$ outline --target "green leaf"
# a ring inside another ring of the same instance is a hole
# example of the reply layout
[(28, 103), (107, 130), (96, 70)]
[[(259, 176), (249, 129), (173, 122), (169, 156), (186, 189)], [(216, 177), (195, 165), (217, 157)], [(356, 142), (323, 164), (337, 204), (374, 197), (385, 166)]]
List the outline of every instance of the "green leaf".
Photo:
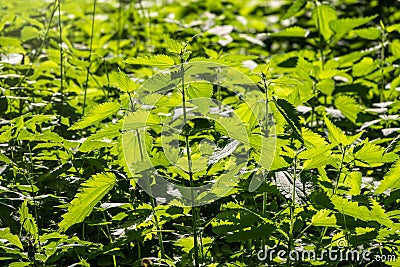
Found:
[(388, 153), (385, 153), (385, 148), (377, 145), (370, 142), (368, 138), (362, 143), (362, 147), (356, 152), (354, 154), (355, 159), (356, 159), (364, 163), (371, 164), (378, 163), (376, 164), (382, 165), (383, 163), (392, 162), (397, 159), (397, 155), (396, 154), (392, 152)]
[(372, 72), (379, 67), (378, 66), (377, 64), (372, 58), (368, 57), (364, 57), (360, 62), (354, 65), (353, 64), (352, 72), (353, 76), (358, 77), (360, 77), (368, 74)]
[(39, 33), (39, 30), (34, 27), (30, 26), (26, 26), (22, 29), (21, 34), (21, 40), (24, 42), (38, 37)]
[(278, 99), (273, 101), (275, 103), (278, 110), (284, 117), (287, 122), (293, 131), (293, 133), (297, 139), (303, 142), (304, 141), (301, 135), (300, 130), (301, 129), (300, 120), (296, 110), (294, 106), (287, 101), (283, 99)]
[(330, 27), (329, 24), (331, 21), (336, 20), (337, 17), (335, 9), (330, 5), (318, 5), (315, 10), (313, 16), (316, 27), (319, 31), (325, 40), (325, 41), (329, 41), (332, 36), (334, 33)]
[(391, 83), (390, 88), (391, 91), (396, 90), (397, 86), (398, 88), (400, 84), (400, 76), (397, 76), (397, 77), (393, 79)]
[(371, 40), (375, 40), (380, 38), (381, 36), (381, 32), (378, 28), (372, 27), (367, 27), (369, 28), (365, 28), (354, 30), (354, 33), (361, 37), (365, 39)]
[(346, 182), (347, 180), (348, 186), (350, 189), (349, 194), (352, 195), (359, 195), (361, 192), (362, 174), (361, 172), (351, 172), (348, 176)]
[(328, 137), (330, 142), (335, 145), (343, 144), (347, 144), (347, 138), (340, 128), (336, 127), (326, 116), (324, 119), (328, 130)]
[(326, 145), (324, 146), (318, 146), (314, 148), (311, 148), (301, 152), (298, 156), (299, 159), (309, 159), (314, 157), (318, 157), (331, 151), (329, 150), (332, 149), (333, 145)]
[(129, 113), (125, 116), (124, 121), (123, 130), (133, 130), (145, 127), (146, 126), (151, 126), (158, 125), (161, 123), (158, 117), (149, 111), (145, 110), (137, 110), (139, 111)]
[(212, 58), (218, 58), (219, 56), (218, 52), (214, 50), (210, 49), (208, 49), (205, 47), (204, 46), (204, 50), (207, 55)]
[(76, 130), (85, 128), (90, 126), (114, 114), (119, 110), (120, 106), (121, 105), (117, 102), (109, 102), (101, 104), (100, 104), (96, 106), (87, 114), (80, 120), (72, 125), (69, 129), (70, 130)]
[(323, 210), (319, 210), (315, 215), (314, 214), (311, 220), (311, 224), (315, 226), (334, 227), (336, 227), (336, 217), (332, 215), (332, 216), (329, 215), (333, 212), (332, 211), (325, 209), (321, 209)]
[(354, 202), (339, 196), (335, 195), (331, 197), (331, 200), (334, 205), (336, 210), (343, 214), (365, 221), (375, 221), (389, 228), (394, 228), (394, 223), (390, 219), (388, 214), (384, 210), (377, 202), (372, 199), (372, 210), (370, 210), (365, 206), (359, 206), (359, 202)]
[(280, 37), (302, 37), (304, 38), (308, 36), (309, 32), (303, 28), (302, 28), (298, 26), (293, 26), (276, 33), (270, 33), (269, 36)]
[(354, 123), (356, 122), (357, 116), (360, 111), (360, 107), (356, 100), (349, 96), (345, 95), (341, 95), (335, 99), (335, 106), (342, 112), (344, 116)]
[(0, 160), (1, 162), (5, 162), (7, 164), (12, 164), (11, 158), (10, 160), (7, 156), (3, 155), (5, 154), (0, 153)]
[(130, 77), (126, 74), (123, 72), (119, 70), (118, 72), (115, 71), (110, 74), (110, 81), (111, 85), (112, 85), (119, 88), (122, 91), (128, 93), (135, 91), (139, 86), (138, 84), (134, 83)]
[(260, 111), (260, 105), (257, 105), (260, 103), (250, 104), (246, 102), (240, 104), (236, 107), (235, 112), (239, 117), (246, 125), (249, 129), (253, 129), (253, 127), (258, 125), (257, 117), (255, 117), (261, 113), (256, 113)]
[[(242, 241), (250, 239), (254, 239), (265, 236), (269, 236), (270, 234), (275, 228), (274, 224), (269, 220), (251, 211), (236, 203), (230, 202), (223, 206), (224, 211), (218, 214), (215, 219), (212, 223), (213, 228), (212, 229), (215, 234), (220, 235), (224, 235), (227, 241), (227, 242), (231, 242)], [(259, 223), (255, 223), (258, 221)]]
[(34, 217), (29, 212), (27, 200), (25, 200), (21, 205), (20, 209), (19, 207), (20, 221), (21, 225), (29, 234), (35, 238), (35, 240), (37, 239), (38, 235), (38, 228)]
[(333, 147), (335, 145), (323, 145), (308, 149), (300, 153), (298, 156), (299, 159), (306, 159), (303, 166), (304, 169), (311, 169), (321, 167), (323, 167), (329, 164), (333, 164), (338, 161), (337, 160), (337, 159), (331, 156), (331, 151), (330, 151)]
[(8, 267), (24, 267), (29, 266), (32, 264), (29, 262), (13, 262), (9, 264)]
[(92, 140), (88, 139), (86, 140), (85, 140), (79, 148), (78, 151), (86, 153), (105, 147), (110, 147), (114, 145), (114, 144), (110, 142)]
[(329, 22), (329, 25), (331, 29), (335, 32), (334, 40), (337, 41), (339, 40), (346, 34), (351, 30), (358, 27), (363, 25), (369, 22), (378, 16), (379, 15), (373, 15), (375, 16), (371, 16), (363, 18), (347, 18), (334, 20)]
[(400, 188), (400, 180), (399, 176), (400, 172), (400, 160), (397, 160), (395, 164), (393, 164), (390, 170), (385, 176), (381, 183), (376, 190), (375, 193), (380, 194), (387, 190), (387, 189), (391, 189), (392, 191), (396, 190)]
[(302, 135), (305, 141), (305, 143), (307, 146), (314, 147), (325, 146), (327, 143), (325, 139), (321, 136), (318, 134), (313, 132), (309, 129), (305, 128), (302, 128)]
[(191, 82), (187, 90), (187, 94), (190, 99), (203, 98), (211, 98), (213, 94), (213, 86), (210, 82), (204, 81)]
[(294, 16), (295, 15), (304, 7), (307, 2), (307, 0), (295, 0), (294, 2), (287, 11), (285, 15), (286, 16), (283, 16), (282, 20), (284, 20)]
[(387, 26), (386, 27), (387, 32), (390, 33), (394, 31), (399, 31), (400, 33), (400, 23), (396, 24), (395, 24)]
[(10, 243), (16, 246), (22, 250), (23, 250), (23, 246), (18, 236), (13, 234), (10, 232), (10, 228), (6, 227), (8, 228), (4, 228), (0, 229), (0, 235), (1, 239), (7, 240)]
[(111, 140), (115, 138), (120, 136), (123, 123), (123, 120), (121, 120), (114, 124), (108, 125), (107, 125), (103, 127), (98, 131), (89, 136), (87, 140), (92, 140), (90, 141), (97, 140), (102, 140), (105, 138)]
[(162, 68), (168, 68), (174, 65), (175, 64), (174, 60), (170, 57), (166, 55), (153, 55), (155, 56), (145, 57), (141, 57), (129, 59), (125, 60), (124, 62), (128, 64), (151, 66)]
[[(175, 242), (174, 245), (177, 246), (181, 247), (181, 248), (185, 253), (189, 253), (194, 247), (194, 241), (193, 237), (183, 237)], [(203, 249), (209, 246), (213, 243), (213, 239), (209, 237), (204, 237), (206, 238), (202, 238)]]
[(329, 79), (323, 79), (318, 82), (316, 86), (317, 89), (328, 96), (332, 95), (333, 92), (335, 88), (335, 83), (333, 79), (331, 78), (327, 78)]
[(169, 36), (165, 36), (164, 39), (166, 43), (168, 51), (172, 53), (178, 54), (179, 55), (183, 49), (183, 45), (179, 42), (175, 40), (172, 40)]
[(63, 215), (63, 219), (58, 225), (61, 231), (65, 231), (73, 225), (82, 222), (92, 211), (94, 207), (114, 186), (116, 182), (116, 176), (112, 173), (103, 173), (94, 175), (87, 181), (83, 184), (80, 190), (70, 204), (68, 208), (68, 212)]
[(332, 156), (327, 153), (328, 154), (324, 154), (319, 157), (314, 157), (305, 161), (303, 167), (305, 170), (309, 169), (313, 169), (321, 167), (325, 167), (327, 165), (333, 165), (338, 162), (338, 159)]
[(396, 40), (392, 40), (394, 41), (390, 43), (390, 50), (392, 53), (396, 58), (400, 58), (400, 42), (397, 38)]
[(352, 217), (366, 221), (370, 221), (373, 220), (370, 216), (370, 212), (367, 207), (363, 206), (359, 206), (359, 202), (354, 202), (340, 196), (334, 195), (331, 198), (332, 203), (334, 204), (335, 208), (337, 211), (346, 215), (352, 216)]

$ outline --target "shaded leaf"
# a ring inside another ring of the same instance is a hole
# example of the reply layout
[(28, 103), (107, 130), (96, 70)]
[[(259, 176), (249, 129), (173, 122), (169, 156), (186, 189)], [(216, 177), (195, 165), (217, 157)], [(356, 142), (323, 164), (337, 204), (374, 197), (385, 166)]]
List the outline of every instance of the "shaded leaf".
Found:
[(295, 0), (294, 2), (287, 11), (285, 15), (284, 15), (282, 19), (284, 20), (291, 17), (295, 15), (304, 7), (307, 2), (307, 0)]

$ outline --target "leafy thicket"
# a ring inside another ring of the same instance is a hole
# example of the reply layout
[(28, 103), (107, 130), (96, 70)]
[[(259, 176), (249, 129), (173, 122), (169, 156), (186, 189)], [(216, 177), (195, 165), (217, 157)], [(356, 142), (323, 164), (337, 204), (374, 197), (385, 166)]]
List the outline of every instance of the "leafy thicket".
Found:
[[(399, 122), (400, 96), (400, 1), (306, 1), (217, 0), (207, 1), (78, 1), (74, 0), (52, 1), (14, 0), (0, 3), (0, 266), (145, 266), (152, 262), (160, 266), (400, 266), (400, 216), (399, 207), (400, 185), (400, 127)], [(162, 187), (162, 192), (178, 198), (166, 205), (163, 197), (153, 199), (137, 184), (138, 178), (149, 177), (148, 187), (156, 188), (155, 170), (163, 178), (184, 186), (215, 184), (212, 192), (219, 200), (201, 207), (189, 208), (178, 201), (179, 191)], [(298, 261), (276, 257), (259, 260), (256, 253), (265, 246), (286, 251), (293, 249), (317, 251), (338, 248), (339, 240), (344, 240), (348, 250), (371, 251), (371, 262), (321, 259)], [(258, 87), (259, 93), (251, 93), (248, 86), (222, 76), (218, 70), (181, 86), (182, 75), (192, 70), (179, 65), (186, 62), (205, 62), (225, 65), (248, 76)], [(209, 83), (208, 76), (231, 84), (246, 97), (247, 103), (228, 88)], [(148, 78), (174, 65), (176, 69), (168, 74), (160, 74), (146, 84)], [(246, 162), (234, 153), (239, 149), (248, 149)], [(181, 125), (181, 136), (162, 124)], [(378, 262), (377, 255), (392, 255), (391, 261)], [(148, 89), (144, 94), (139, 89), (144, 83)], [(206, 114), (213, 118), (209, 120), (198, 118)], [(227, 117), (233, 111), (237, 117)], [(189, 118), (185, 124), (183, 113)]]

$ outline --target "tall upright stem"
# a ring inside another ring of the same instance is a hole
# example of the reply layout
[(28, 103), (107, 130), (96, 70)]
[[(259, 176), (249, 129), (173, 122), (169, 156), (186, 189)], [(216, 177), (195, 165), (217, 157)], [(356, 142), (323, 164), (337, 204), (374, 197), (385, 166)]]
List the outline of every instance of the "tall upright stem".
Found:
[[(195, 205), (194, 183), (193, 179), (192, 164), (191, 155), (190, 151), (189, 136), (185, 134), (186, 151), (188, 163), (188, 170), (189, 174), (191, 191), (192, 217), (193, 236), (194, 240), (194, 265), (197, 267), (199, 266), (198, 239), (197, 226), (197, 211)], [(187, 122), (186, 101), (185, 88), (184, 71), (184, 67), (183, 50), (180, 55), (181, 59), (181, 83), (182, 101), (184, 121), (184, 126)]]
[(92, 19), (92, 23), (90, 40), (89, 55), (89, 63), (87, 67), (87, 71), (86, 76), (84, 91), (84, 97), (83, 108), (82, 112), (84, 116), (85, 113), (86, 102), (87, 96), (87, 92), (89, 76), (90, 72), (91, 60), (92, 53), (93, 39), (94, 27), (95, 23), (96, 5), (97, 0), (94, 0), (93, 4)]
[(58, 0), (58, 13), (59, 31), (59, 41), (60, 59), (60, 76), (61, 82), (60, 86), (61, 100), (63, 103), (64, 99), (64, 87), (63, 82), (64, 78), (63, 61), (63, 51), (62, 42), (63, 44), (62, 37), (62, 29), (61, 10), (61, 0)]
[(384, 68), (385, 58), (385, 52), (386, 34), (385, 30), (382, 25), (381, 43), (381, 47), (380, 56), (381, 60), (380, 64), (381, 82), (380, 91), (379, 89), (380, 102), (383, 102), (385, 98), (384, 94), (385, 86)]
[[(287, 254), (288, 256), (291, 250), (292, 250), (294, 246), (294, 242), (293, 233), (295, 220), (294, 217), (295, 211), (296, 189), (297, 169), (297, 154), (294, 159), (293, 174), (293, 182), (292, 195), (290, 211), (290, 223), (289, 238), (289, 242), (287, 250)], [(288, 257), (286, 262), (287, 266), (290, 266), (291, 260), (290, 262), (290, 257)]]

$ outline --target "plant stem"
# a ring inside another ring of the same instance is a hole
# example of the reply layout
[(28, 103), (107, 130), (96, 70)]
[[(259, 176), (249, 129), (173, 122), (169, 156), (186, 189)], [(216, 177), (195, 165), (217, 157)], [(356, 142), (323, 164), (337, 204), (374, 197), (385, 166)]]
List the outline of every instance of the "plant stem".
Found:
[(120, 51), (120, 41), (122, 34), (122, 11), (123, 1), (121, 0), (119, 1), (118, 14), (118, 32), (117, 47), (116, 56), (119, 57)]
[(380, 56), (381, 60), (380, 64), (381, 82), (380, 91), (379, 89), (380, 102), (383, 102), (385, 98), (384, 96), (385, 82), (384, 72), (385, 54), (385, 49), (386, 37), (386, 33), (384, 28), (382, 28), (381, 41), (381, 51)]
[[(294, 164), (293, 169), (294, 167), (293, 174), (293, 184), (292, 195), (290, 211), (290, 223), (289, 238), (289, 242), (287, 251), (287, 255), (289, 255), (290, 251), (292, 250), (294, 246), (294, 242), (293, 233), (295, 220), (294, 216), (295, 210), (296, 183), (297, 173), (297, 154), (294, 159)], [(286, 266), (290, 266), (291, 261), (289, 256), (287, 259)]]
[(265, 137), (267, 137), (269, 136), (268, 121), (269, 104), (268, 97), (268, 93), (269, 83), (267, 83), (267, 81), (266, 76), (264, 72), (262, 72), (263, 84), (265, 92), (265, 107), (266, 111), (265, 116), (266, 123), (265, 124)]
[(105, 58), (104, 61), (105, 69), (107, 81), (107, 88), (106, 95), (107, 101), (109, 100), (110, 84), (110, 80), (108, 66), (107, 61)]
[[(326, 43), (325, 40), (324, 40), (320, 30), (321, 28), (321, 19), (318, 12), (316, 12), (317, 20), (318, 34), (319, 40), (318, 49), (320, 54), (320, 58), (321, 68), (323, 71), (324, 67), (324, 59), (325, 61), (324, 54), (324, 47)], [(317, 1), (314, 1), (314, 5), (316, 9), (317, 7)]]
[[(159, 221), (157, 215), (155, 214), (155, 210), (156, 204), (152, 195), (150, 195), (151, 204), (152, 208), (152, 214), (154, 217), (154, 221), (157, 232), (158, 237), (159, 241), (159, 245), (161, 254), (161, 258), (164, 259), (166, 258), (165, 251), (163, 243), (163, 238), (161, 230), (159, 226)], [(144, 154), (139, 131), (140, 130), (136, 129), (135, 132), (137, 136), (138, 140), (140, 156), (143, 161), (144, 158)], [(133, 105), (131, 95), (129, 94), (131, 101), (132, 109), (133, 107)]]
[[(194, 240), (194, 265), (197, 267), (199, 266), (198, 242), (197, 231), (197, 211), (195, 207), (194, 185), (192, 167), (191, 153), (190, 152), (189, 136), (185, 134), (186, 150), (188, 165), (188, 170), (189, 174), (191, 191), (192, 217), (193, 236)], [(181, 61), (181, 83), (182, 101), (184, 121), (184, 126), (187, 122), (186, 103), (185, 87), (184, 72), (184, 63), (183, 52), (182, 50), (180, 55)]]
[(163, 244), (163, 239), (161, 230), (159, 226), (159, 221), (157, 215), (155, 214), (155, 210), (156, 204), (153, 197), (150, 197), (151, 201), (152, 208), (152, 212), (154, 217), (155, 224), (157, 231), (158, 238), (159, 240), (159, 244), (160, 248), (161, 258), (164, 259), (166, 258), (165, 254), (165, 250)]
[[(105, 233), (107, 237), (109, 240), (110, 244), (112, 244), (113, 240), (112, 241), (112, 236), (109, 228), (107, 224), (105, 224), (106, 229), (106, 233)], [(115, 267), (119, 266), (117, 264), (115, 255), (112, 255), (113, 261), (113, 266)], [(104, 221), (107, 221), (105, 214), (105, 211), (103, 211), (103, 217)]]
[[(262, 215), (265, 219), (266, 215), (266, 211), (267, 197), (267, 192), (263, 192), (263, 202), (262, 211)], [(263, 237), (262, 240), (262, 244), (261, 248), (264, 249), (266, 245), (265, 237)]]
[(87, 96), (87, 92), (89, 76), (90, 72), (91, 60), (92, 53), (93, 39), (94, 28), (95, 22), (96, 6), (97, 0), (94, 0), (93, 3), (92, 19), (91, 32), (90, 40), (89, 53), (89, 60), (88, 58), (89, 63), (87, 67), (86, 80), (85, 79), (84, 93), (83, 108), (82, 113), (84, 116), (85, 112), (86, 102)]
[(342, 149), (341, 147), (342, 152), (340, 166), (336, 180), (335, 189), (334, 187), (333, 194), (331, 195), (335, 195), (337, 192), (339, 184), (340, 176), (342, 172), (344, 163), (344, 159), (346, 151), (346, 146), (345, 145)]
[[(50, 28), (53, 19), (56, 11), (58, 8), (59, 2), (56, 1), (55, 4), (56, 4), (52, 11), (49, 22), (47, 25), (46, 30), (39, 47), (34, 54), (32, 58), (31, 63), (28, 70), (27, 70), (19, 81), (16, 87), (20, 87), (21, 85), (26, 79), (28, 75), (32, 70), (33, 69), (33, 65), (39, 56), (43, 49), (45, 41), (47, 38)], [(20, 97), (19, 104), (19, 114), (22, 115), (24, 99)]]
[(62, 30), (61, 11), (61, 0), (58, 0), (58, 13), (59, 31), (59, 41), (60, 59), (60, 77), (61, 81), (60, 88), (61, 98), (62, 104), (64, 101), (64, 87), (63, 82), (64, 78), (63, 67), (63, 53), (62, 42), (63, 44), (62, 37)]
[[(265, 137), (269, 137), (268, 120), (269, 105), (268, 98), (268, 90), (269, 86), (267, 83), (266, 73), (262, 72), (262, 76), (263, 84), (265, 92), (265, 111), (266, 109), (265, 118)], [(266, 213), (267, 197), (267, 192), (263, 192), (263, 197), (262, 214), (264, 218), (266, 217)], [(265, 237), (263, 237), (262, 240), (262, 249), (264, 249), (266, 245)]]

